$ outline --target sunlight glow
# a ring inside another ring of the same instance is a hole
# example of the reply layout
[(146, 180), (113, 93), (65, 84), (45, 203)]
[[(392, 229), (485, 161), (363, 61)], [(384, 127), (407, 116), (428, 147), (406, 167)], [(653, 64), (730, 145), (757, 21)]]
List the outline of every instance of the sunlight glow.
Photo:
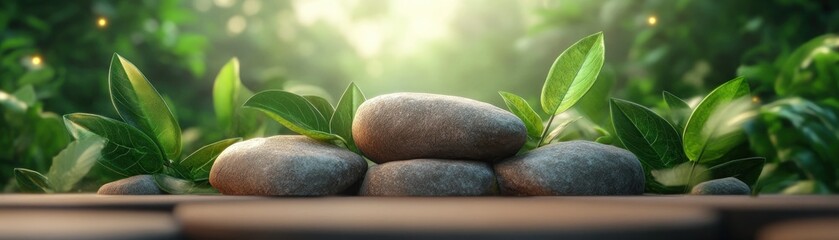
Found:
[(101, 28), (103, 28), (107, 26), (107, 19), (103, 17), (100, 17), (97, 21), (97, 26)]
[(647, 20), (647, 23), (651, 26), (653, 26), (657, 24), (657, 17), (655, 16), (649, 16)]
[(247, 22), (246, 22), (245, 18), (239, 15), (237, 15), (230, 18), (227, 23), (227, 28), (228, 32), (232, 35), (237, 35), (244, 31), (247, 26)]
[(36, 66), (40, 66), (42, 64), (42, 60), (41, 56), (37, 55), (35, 55), (31, 57), (31, 61), (32, 65)]

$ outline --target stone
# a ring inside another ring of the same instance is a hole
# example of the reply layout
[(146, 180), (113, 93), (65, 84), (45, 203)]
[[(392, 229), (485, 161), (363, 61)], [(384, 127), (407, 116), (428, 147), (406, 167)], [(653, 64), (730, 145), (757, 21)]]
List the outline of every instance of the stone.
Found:
[(104, 195), (153, 195), (164, 194), (155, 182), (152, 175), (137, 175), (105, 184), (100, 187), (97, 193)]
[(256, 138), (233, 144), (226, 149), (219, 155), (211, 169), (209, 178), (210, 184), (223, 194), (232, 195), (252, 195), (309, 196), (332, 195), (341, 192), (363, 177), (367, 167), (366, 161), (359, 155), (340, 147), (314, 140), (304, 136), (294, 135), (283, 135), (264, 138)]
[(429, 158), (438, 159), (478, 160), (492, 162), (514, 155), (524, 144), (527, 136), (526, 129), (522, 121), (511, 113), (489, 104), (461, 97), (420, 93), (393, 93), (379, 96), (368, 100), (359, 107), (352, 125), (352, 132), (355, 143), (365, 156), (378, 164), (392, 161)]
[(636, 156), (629, 151), (612, 146), (588, 141), (571, 141), (550, 144), (508, 159), (496, 164), (495, 168), (501, 193), (508, 195), (533, 195), (537, 196), (560, 195), (641, 195), (644, 191), (645, 176), (641, 165)]
[(716, 179), (700, 183), (696, 185), (692, 188), (691, 194), (698, 195), (749, 195), (751, 191), (748, 185), (740, 180), (736, 178), (730, 177), (726, 177), (728, 178)]
[(495, 193), (495, 177), (491, 168), (487, 163), (475, 161), (428, 159), (415, 159), (413, 160), (395, 161), (372, 166), (368, 171), (360, 191), (360, 195), (377, 196), (468, 196), (491, 195)]

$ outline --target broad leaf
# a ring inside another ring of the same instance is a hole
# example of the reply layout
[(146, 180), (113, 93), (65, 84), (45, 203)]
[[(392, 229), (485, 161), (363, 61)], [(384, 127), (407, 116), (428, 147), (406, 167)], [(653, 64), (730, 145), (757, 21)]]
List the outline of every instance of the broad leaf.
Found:
[(53, 158), (52, 163), (47, 175), (52, 187), (55, 192), (68, 192), (89, 172), (101, 155), (102, 149), (106, 146), (107, 140), (101, 137), (94, 135), (90, 135), (72, 142), (68, 144), (66, 148)]
[(349, 85), (342, 95), (330, 120), (330, 132), (341, 136), (349, 149), (354, 152), (360, 153), (360, 152), (355, 145), (352, 135), (352, 124), (358, 108), (367, 99), (358, 87), (354, 83), (350, 83)]
[(18, 186), (22, 192), (35, 193), (43, 193), (50, 192), (50, 187), (47, 178), (41, 174), (35, 171), (23, 168), (15, 168), (14, 173)]
[(308, 96), (303, 96), (308, 102), (312, 104), (325, 119), (330, 119), (333, 115), (335, 111), (333, 107), (329, 102), (329, 101), (324, 98), (318, 96), (312, 95), (306, 95)]
[(743, 140), (742, 128), (739, 124), (748, 118), (742, 114), (749, 114), (750, 102), (748, 85), (743, 78), (736, 78), (718, 87), (702, 100), (692, 113), (684, 130), (683, 137), (684, 150), (689, 160), (703, 162), (714, 160), (720, 157)]
[(713, 179), (717, 179), (729, 177), (735, 177), (750, 186), (754, 186), (763, 168), (766, 159), (762, 157), (750, 157), (752, 158), (747, 158), (732, 160), (708, 168), (707, 170)]
[(681, 141), (677, 131), (665, 120), (647, 108), (637, 104), (627, 101), (613, 98), (610, 102), (611, 115), (614, 128), (619, 139), (626, 149), (632, 152), (638, 157), (644, 168), (647, 179), (648, 190), (656, 181), (652, 179), (651, 171), (672, 168), (686, 161), (682, 148)]
[(683, 100), (674, 95), (667, 91), (663, 91), (662, 95), (665, 102), (669, 110), (669, 114), (668, 115), (674, 127), (680, 130), (684, 128), (689, 117), (691, 113), (691, 107)]
[(168, 193), (173, 194), (216, 194), (219, 192), (211, 186), (208, 182), (204, 181), (196, 182), (177, 178), (165, 175), (166, 174), (155, 174), (153, 178), (158, 187), (162, 190)]
[(330, 133), (328, 122), (318, 111), (315, 107), (304, 98), (298, 95), (289, 92), (277, 90), (268, 90), (256, 94), (247, 101), (244, 106), (257, 109), (263, 112), (290, 130), (317, 140), (325, 141), (342, 139), (340, 136)]
[(542, 90), (541, 99), (542, 107), (546, 114), (554, 115), (558, 114), (572, 107), (593, 85), (603, 65), (605, 50), (602, 31), (584, 38), (574, 44), (559, 55), (550, 69)]
[(221, 152), (229, 146), (237, 142), (241, 141), (241, 138), (230, 138), (213, 143), (202, 147), (179, 162), (176, 166), (182, 167), (185, 173), (188, 173), (188, 177), (195, 181), (206, 180), (209, 178), (209, 173), (215, 160)]
[(128, 124), (135, 127), (148, 135), (157, 144), (168, 159), (178, 159), (181, 151), (181, 129), (166, 103), (137, 67), (117, 54), (114, 54), (111, 63), (109, 75), (109, 80), (111, 99), (120, 117)]
[(522, 120), (527, 130), (528, 136), (532, 138), (540, 138), (544, 129), (543, 123), (541, 118), (522, 97), (514, 94), (502, 91), (499, 92), (509, 110), (515, 115)]
[(223, 66), (214, 80), (213, 93), (213, 100), (215, 113), (221, 125), (226, 126), (230, 126), (233, 122), (236, 110), (241, 105), (237, 104), (237, 99), (242, 87), (239, 72), (239, 63), (237, 58), (233, 58)]
[(101, 152), (101, 159), (96, 163), (124, 177), (160, 172), (163, 168), (164, 164), (166, 160), (165, 156), (155, 144), (153, 140), (135, 128), (127, 124), (105, 117), (91, 114), (79, 113), (64, 115), (66, 127), (77, 140), (92, 134), (108, 140)]

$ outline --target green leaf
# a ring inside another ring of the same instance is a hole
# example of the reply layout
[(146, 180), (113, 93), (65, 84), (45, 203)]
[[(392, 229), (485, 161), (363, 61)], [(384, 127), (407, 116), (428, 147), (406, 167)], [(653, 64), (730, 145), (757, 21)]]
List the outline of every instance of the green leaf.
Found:
[(697, 184), (712, 179), (706, 167), (698, 164), (694, 165), (696, 162), (684, 162), (671, 168), (659, 169), (652, 170), (650, 173), (656, 184), (665, 187), (664, 189), (670, 188), (671, 189), (681, 189), (681, 193)]
[(155, 144), (153, 140), (139, 130), (129, 125), (119, 121), (105, 117), (91, 114), (79, 113), (65, 115), (64, 117), (67, 128), (76, 139), (83, 138), (93, 134), (108, 140), (101, 152), (102, 156), (97, 163), (122, 177), (161, 172), (166, 161), (165, 156)]
[(669, 110), (669, 114), (668, 114), (672, 124), (678, 129), (684, 129), (685, 126), (692, 109), (685, 101), (681, 99), (667, 91), (663, 91), (662, 95), (665, 102)]
[(31, 193), (43, 193), (50, 192), (50, 187), (47, 178), (41, 174), (35, 171), (23, 168), (15, 168), (14, 171), (15, 178), (19, 187), (21, 191)]
[(162, 190), (168, 193), (173, 194), (216, 194), (219, 192), (212, 187), (209, 183), (205, 181), (197, 182), (181, 179), (173, 177), (163, 174), (155, 174), (153, 178), (158, 187)]
[(330, 119), (334, 113), (336, 111), (335, 110), (331, 104), (325, 98), (313, 95), (306, 95), (308, 96), (303, 96), (308, 102), (312, 104), (325, 119)]
[(213, 143), (202, 147), (179, 162), (176, 166), (182, 168), (183, 172), (188, 173), (190, 178), (195, 181), (206, 180), (208, 179), (210, 170), (215, 160), (222, 151), (231, 145), (242, 140), (241, 138), (230, 138)]
[(47, 174), (53, 189), (56, 192), (68, 192), (89, 172), (101, 155), (101, 153), (106, 144), (107, 140), (101, 137), (94, 135), (90, 135), (72, 142), (68, 144), (66, 148), (53, 158), (51, 166)]
[(572, 107), (593, 85), (603, 65), (605, 50), (602, 31), (584, 38), (574, 44), (559, 55), (550, 69), (542, 90), (541, 99), (542, 107), (546, 114), (554, 115), (558, 114)]
[(509, 92), (499, 91), (499, 93), (510, 111), (524, 122), (529, 137), (534, 138), (540, 138), (542, 133), (544, 130), (543, 122), (541, 118), (522, 97)]
[(25, 113), (28, 107), (26, 103), (22, 101), (13, 95), (7, 93), (0, 90), (0, 107), (6, 108), (8, 111), (17, 113), (21, 114)]
[(342, 95), (329, 122), (330, 122), (330, 132), (339, 136), (341, 136), (349, 149), (354, 152), (359, 153), (359, 151), (355, 145), (352, 135), (352, 123), (358, 108), (367, 99), (362, 92), (354, 83), (350, 83)]
[(571, 124), (582, 118), (583, 117), (574, 117), (561, 122), (560, 122), (553, 127), (554, 128), (551, 132), (546, 135), (544, 140), (543, 141), (543, 145), (550, 143), (558, 138), (562, 132)]
[(647, 108), (637, 104), (628, 101), (617, 99), (611, 99), (610, 104), (612, 121), (618, 138), (626, 149), (630, 151), (636, 155), (644, 168), (645, 174), (647, 177), (647, 186), (648, 190), (653, 190), (653, 185), (658, 184), (651, 174), (652, 171), (672, 168), (686, 161), (683, 152), (680, 138), (677, 131), (665, 120)]
[(239, 72), (239, 63), (237, 58), (233, 58), (223, 66), (214, 80), (213, 95), (213, 102), (216, 115), (220, 123), (224, 126), (228, 126), (232, 123), (232, 119), (235, 115), (235, 109), (239, 106), (237, 103), (237, 98), (240, 92), (241, 84)]
[(119, 115), (125, 122), (147, 134), (157, 144), (168, 159), (178, 159), (181, 151), (181, 130), (178, 123), (167, 105), (157, 91), (148, 81), (144, 75), (132, 63), (115, 53), (110, 64), (109, 80), (111, 99)]
[(747, 158), (732, 160), (708, 168), (707, 170), (713, 179), (717, 179), (729, 177), (735, 177), (750, 186), (754, 186), (763, 168), (766, 159), (762, 157), (750, 157), (752, 158)]
[(326, 141), (342, 139), (340, 136), (330, 133), (328, 122), (318, 111), (315, 107), (304, 98), (298, 95), (289, 92), (278, 90), (268, 90), (256, 94), (249, 99), (243, 106), (258, 109), (290, 130), (317, 140)]
[(750, 106), (749, 87), (742, 77), (738, 77), (716, 88), (698, 104), (688, 120), (683, 135), (684, 150), (689, 160), (703, 162), (714, 160), (720, 157), (743, 140), (742, 127), (738, 124), (746, 118), (741, 114), (748, 114), (747, 110)]
[(37, 99), (37, 96), (35, 91), (32, 85), (25, 85), (13, 93), (14, 96), (18, 99), (23, 102), (28, 106), (32, 106), (36, 103)]

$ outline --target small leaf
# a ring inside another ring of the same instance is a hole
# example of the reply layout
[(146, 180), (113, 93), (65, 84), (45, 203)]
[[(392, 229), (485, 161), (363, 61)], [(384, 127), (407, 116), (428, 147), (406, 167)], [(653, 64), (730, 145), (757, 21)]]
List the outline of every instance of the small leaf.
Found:
[(22, 192), (35, 193), (43, 193), (50, 192), (50, 189), (47, 178), (41, 174), (35, 171), (23, 168), (15, 168), (14, 173), (18, 186)]
[(36, 103), (37, 99), (37, 96), (35, 91), (32, 85), (25, 85), (13, 93), (14, 96), (19, 100), (23, 102), (28, 106), (32, 106)]
[(330, 120), (330, 132), (341, 136), (349, 149), (354, 152), (361, 153), (360, 152), (355, 145), (352, 135), (352, 124), (358, 108), (367, 99), (358, 87), (354, 83), (350, 83), (349, 85), (342, 95)]
[(7, 111), (16, 113), (21, 114), (25, 113), (28, 107), (26, 103), (22, 101), (13, 95), (2, 91), (0, 91), (0, 107), (6, 108)]
[(317, 140), (324, 141), (337, 140), (342, 138), (340, 136), (330, 133), (328, 122), (318, 111), (315, 107), (304, 98), (298, 95), (289, 92), (277, 90), (269, 90), (258, 93), (250, 98), (245, 104), (245, 107), (255, 108), (262, 111), (275, 120), (290, 130)]
[(603, 39), (603, 33), (601, 32), (583, 38), (574, 44), (558, 56), (550, 69), (542, 90), (541, 99), (542, 107), (546, 114), (554, 115), (558, 114), (572, 107), (594, 84), (603, 65), (605, 49)]
[(176, 166), (183, 168), (184, 172), (188, 172), (191, 179), (195, 181), (206, 180), (208, 179), (210, 170), (215, 160), (221, 152), (229, 146), (237, 142), (241, 141), (241, 138), (230, 138), (213, 143), (202, 147), (179, 162)]
[(324, 98), (318, 96), (310, 95), (306, 95), (308, 96), (303, 96), (308, 102), (312, 104), (325, 119), (330, 119), (334, 113), (335, 109), (333, 107), (329, 102), (329, 101)]
[(732, 160), (708, 168), (707, 170), (713, 179), (717, 179), (729, 177), (735, 177), (750, 186), (754, 186), (763, 168), (765, 162), (765, 158), (759, 157), (750, 157), (752, 158), (747, 158)]
[(88, 137), (91, 133), (108, 140), (101, 152), (102, 155), (98, 164), (114, 172), (123, 177), (160, 172), (163, 168), (164, 164), (166, 160), (165, 156), (155, 144), (153, 140), (135, 128), (127, 124), (105, 117), (91, 114), (79, 113), (65, 115), (64, 117), (67, 128), (76, 139)]
[(53, 158), (52, 163), (47, 175), (51, 182), (52, 187), (55, 192), (68, 192), (89, 172), (101, 155), (102, 150), (106, 144), (107, 140), (101, 137), (94, 135), (90, 135), (72, 142), (68, 144), (66, 148)]
[(157, 144), (168, 159), (178, 159), (181, 151), (181, 130), (178, 123), (167, 105), (157, 91), (148, 81), (144, 75), (132, 63), (115, 53), (110, 64), (109, 83), (112, 102), (119, 115), (125, 122), (146, 134)]
[(237, 58), (233, 58), (221, 68), (214, 81), (213, 92), (213, 97), (214, 109), (219, 122), (224, 126), (229, 126), (233, 122), (232, 120), (235, 115), (236, 108), (240, 106), (237, 102), (238, 95), (240, 94), (241, 83), (239, 71), (239, 63)]
[(749, 87), (741, 76), (716, 88), (700, 102), (691, 115), (684, 130), (683, 137), (684, 150), (689, 160), (703, 162), (714, 160), (720, 157), (743, 140), (741, 128), (734, 120), (745, 120), (739, 115), (744, 113), (750, 103), (748, 98), (749, 94)]
[(211, 186), (208, 182), (204, 181), (196, 182), (177, 178), (173, 177), (163, 174), (155, 174), (153, 178), (158, 187), (162, 190), (168, 193), (173, 194), (216, 194), (219, 192)]
[(674, 127), (680, 130), (684, 128), (689, 117), (691, 113), (691, 107), (685, 101), (666, 91), (663, 91), (662, 95), (665, 102), (669, 110), (669, 117)]
[(499, 93), (510, 111), (511, 112), (524, 122), (529, 137), (538, 139), (544, 130), (543, 122), (541, 118), (522, 97), (507, 92), (499, 91)]

